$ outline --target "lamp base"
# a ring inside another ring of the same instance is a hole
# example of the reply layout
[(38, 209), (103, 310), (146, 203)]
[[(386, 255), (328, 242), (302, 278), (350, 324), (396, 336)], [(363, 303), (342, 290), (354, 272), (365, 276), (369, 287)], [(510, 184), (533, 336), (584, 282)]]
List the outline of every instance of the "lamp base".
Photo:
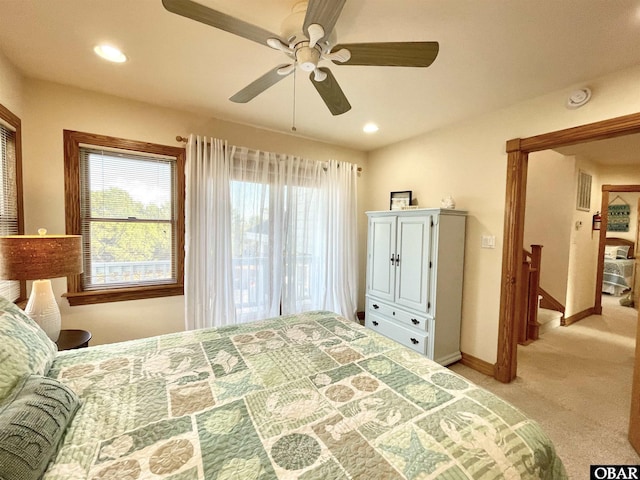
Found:
[(61, 325), (61, 317), (59, 308), (54, 296), (50, 280), (33, 280), (31, 292), (28, 303), (25, 309), (25, 313), (37, 323), (45, 332), (52, 341), (57, 341), (59, 336)]

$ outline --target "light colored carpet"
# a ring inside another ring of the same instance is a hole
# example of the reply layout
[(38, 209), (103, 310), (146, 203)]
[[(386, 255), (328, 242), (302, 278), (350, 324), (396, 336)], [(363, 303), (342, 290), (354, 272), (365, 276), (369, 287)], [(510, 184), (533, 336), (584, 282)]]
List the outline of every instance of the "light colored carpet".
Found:
[(525, 347), (518, 346), (518, 377), (510, 384), (503, 384), (458, 363), (449, 368), (507, 400), (540, 423), (554, 443), (571, 479), (589, 479), (589, 466), (593, 464), (640, 464), (640, 458), (627, 440), (636, 331), (638, 313), (635, 309), (619, 306), (618, 297), (603, 296), (603, 315), (588, 317), (570, 326), (556, 328), (547, 332), (537, 341)]

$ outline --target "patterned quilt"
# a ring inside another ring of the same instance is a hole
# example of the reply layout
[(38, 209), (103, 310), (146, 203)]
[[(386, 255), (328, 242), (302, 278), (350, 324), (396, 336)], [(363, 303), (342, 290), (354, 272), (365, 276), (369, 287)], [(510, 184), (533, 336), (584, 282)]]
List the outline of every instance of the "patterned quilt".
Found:
[(313, 312), (254, 323), (168, 335), (59, 353), (49, 373), (77, 391), (83, 402), (67, 432), (57, 456), (45, 474), (44, 479), (168, 479), (175, 480), (208, 479), (381, 479), (561, 479), (567, 477), (552, 444), (536, 423), (499, 398), (424, 357), (380, 335), (328, 312)]
[(635, 265), (635, 260), (631, 259), (605, 259), (603, 269), (603, 284), (623, 288), (621, 289), (631, 288), (633, 273)]

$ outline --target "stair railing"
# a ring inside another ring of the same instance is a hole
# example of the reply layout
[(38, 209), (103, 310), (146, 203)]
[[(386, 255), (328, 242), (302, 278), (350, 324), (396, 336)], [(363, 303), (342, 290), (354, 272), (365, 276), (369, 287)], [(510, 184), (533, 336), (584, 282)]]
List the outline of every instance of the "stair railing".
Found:
[(542, 245), (531, 245), (531, 252), (523, 249), (522, 278), (523, 280), (520, 295), (522, 303), (522, 313), (519, 325), (518, 340), (519, 344), (527, 344), (538, 339), (540, 326), (537, 320), (538, 310), (538, 293), (540, 278), (541, 257)]

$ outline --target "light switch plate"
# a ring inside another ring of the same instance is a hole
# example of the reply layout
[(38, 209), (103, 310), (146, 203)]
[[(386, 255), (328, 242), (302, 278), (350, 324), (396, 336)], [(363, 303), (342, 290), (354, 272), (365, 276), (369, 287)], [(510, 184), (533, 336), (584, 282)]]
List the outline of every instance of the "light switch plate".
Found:
[(494, 249), (495, 247), (495, 236), (486, 235), (482, 235), (481, 242), (481, 247), (484, 248)]

